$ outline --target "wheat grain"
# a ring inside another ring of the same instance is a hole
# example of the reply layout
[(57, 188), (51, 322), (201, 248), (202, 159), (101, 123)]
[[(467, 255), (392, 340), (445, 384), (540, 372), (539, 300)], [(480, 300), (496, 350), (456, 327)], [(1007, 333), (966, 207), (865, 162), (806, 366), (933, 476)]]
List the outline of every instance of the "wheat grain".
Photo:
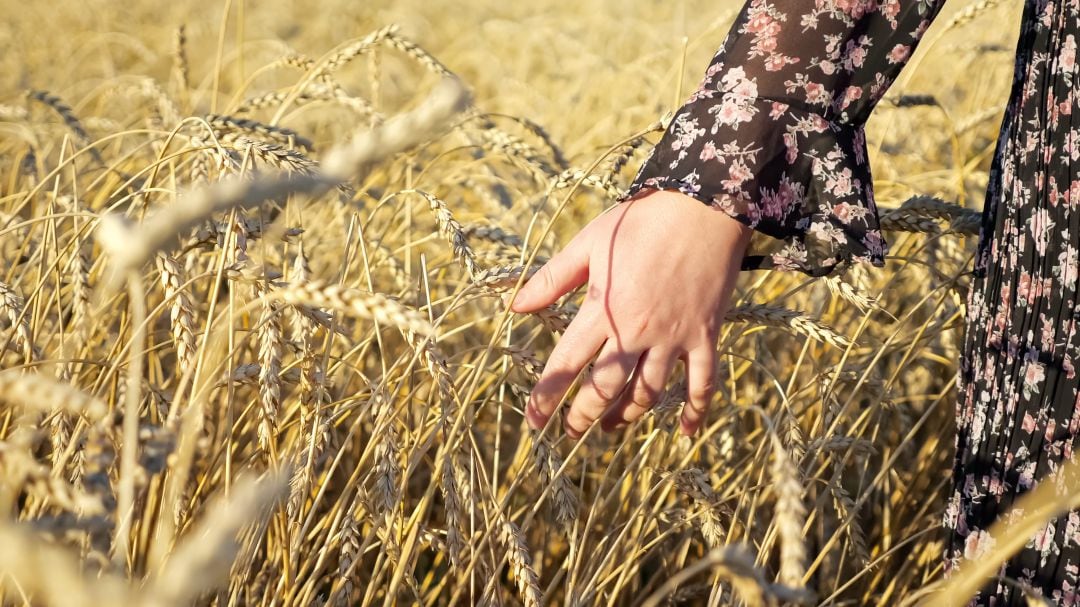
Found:
[(87, 131), (70, 106), (63, 102), (63, 100), (47, 91), (36, 90), (32, 90), (27, 93), (29, 98), (39, 102), (56, 112), (68, 128), (75, 136), (79, 144), (85, 145), (90, 142), (90, 137)]
[(744, 322), (785, 328), (797, 333), (842, 349), (846, 349), (852, 345), (849, 339), (805, 314), (791, 310), (756, 304), (751, 304), (731, 308), (724, 319), (730, 322)]
[(532, 565), (532, 561), (526, 541), (518, 526), (511, 521), (504, 519), (501, 526), (502, 538), (507, 547), (511, 576), (517, 584), (519, 594), (525, 607), (538, 607), (543, 604), (543, 599), (539, 584), (538, 577)]
[(467, 238), (460, 224), (455, 220), (446, 203), (429, 193), (418, 190), (404, 190), (403, 194), (408, 193), (417, 194), (427, 201), (430, 209), (435, 216), (436, 221), (439, 231), (443, 233), (451, 247), (455, 257), (462, 265), (470, 277), (475, 277), (479, 272), (475, 259), (475, 255), (469, 246)]
[(187, 42), (186, 27), (182, 24), (176, 28), (174, 34), (173, 57), (173, 72), (176, 76), (178, 88), (182, 93), (188, 91), (190, 77), (187, 50)]
[(214, 114), (209, 114), (204, 118), (207, 122), (223, 140), (227, 141), (232, 137), (247, 135), (259, 136), (268, 140), (288, 146), (298, 146), (306, 150), (311, 150), (313, 146), (312, 142), (295, 131), (287, 128), (264, 123), (250, 119), (239, 117)]
[(329, 308), (359, 319), (369, 319), (385, 325), (392, 326), (423, 335), (429, 335), (435, 331), (423, 314), (382, 294), (366, 292), (337, 285), (327, 285), (317, 282), (290, 284), (292, 285), (267, 295), (290, 305)]
[(560, 473), (564, 465), (562, 458), (546, 436), (532, 434), (533, 454), (538, 466), (538, 472), (552, 487), (552, 494), (551, 501), (557, 522), (565, 526), (569, 525), (578, 518), (580, 498), (576, 489), (565, 473)]
[(783, 446), (778, 439), (773, 438), (773, 463), (770, 471), (776, 496), (775, 509), (775, 522), (780, 540), (780, 563), (779, 582), (791, 589), (801, 589), (806, 568), (806, 551), (802, 536), (806, 513), (802, 498), (802, 487), (797, 476), (798, 468), (792, 462)]
[(259, 367), (258, 380), (260, 409), (258, 436), (259, 447), (266, 453), (273, 453), (272, 444), (278, 434), (278, 419), (281, 408), (281, 383), (282, 333), (280, 315), (272, 302), (263, 298), (259, 328)]
[(194, 308), (186, 289), (183, 288), (182, 269), (177, 261), (164, 253), (158, 253), (155, 257), (161, 283), (165, 297), (170, 303), (171, 334), (179, 368), (186, 369), (193, 367), (195, 360), (196, 348)]
[(0, 316), (5, 317), (14, 334), (15, 342), (22, 350), (24, 361), (29, 364), (33, 358), (33, 338), (31, 324), (23, 305), (23, 299), (9, 286), (0, 281)]

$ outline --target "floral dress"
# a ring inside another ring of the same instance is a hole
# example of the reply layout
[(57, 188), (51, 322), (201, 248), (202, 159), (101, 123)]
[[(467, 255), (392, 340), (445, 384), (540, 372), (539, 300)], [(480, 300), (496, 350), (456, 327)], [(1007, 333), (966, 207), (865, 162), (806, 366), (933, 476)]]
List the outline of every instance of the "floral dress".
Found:
[[(944, 557), (946, 573), (991, 549), (988, 529), (995, 520), (1015, 513), (1014, 500), (1072, 456), (1080, 423), (1076, 366), (1080, 351), (1077, 299), (1080, 288), (1080, 163), (1080, 118), (1075, 120), (1080, 0), (1026, 0), (1009, 102), (1001, 125), (984, 204), (958, 375), (957, 429), (952, 492), (942, 519), (949, 536)], [(647, 189), (674, 189), (715, 207), (771, 238), (768, 250), (749, 250), (742, 268), (794, 270), (821, 277), (852, 261), (882, 266), (888, 247), (879, 230), (863, 125), (911, 55), (945, 0), (747, 0), (699, 87), (676, 114), (621, 201)], [(1048, 523), (971, 601), (977, 605), (1024, 605), (1022, 586), (1058, 605), (1080, 605), (1080, 513), (1072, 512)]]

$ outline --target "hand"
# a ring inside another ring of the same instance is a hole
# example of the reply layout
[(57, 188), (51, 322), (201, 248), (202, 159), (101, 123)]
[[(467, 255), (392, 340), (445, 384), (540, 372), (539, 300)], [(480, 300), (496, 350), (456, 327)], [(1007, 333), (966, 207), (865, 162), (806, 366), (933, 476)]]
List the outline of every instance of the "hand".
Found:
[(578, 439), (598, 418), (606, 431), (637, 420), (654, 405), (677, 359), (683, 360), (687, 373), (688, 399), (679, 423), (684, 434), (692, 435), (699, 429), (714, 391), (715, 344), (752, 230), (729, 216), (680, 192), (650, 190), (594, 219), (524, 285), (510, 304), (514, 312), (538, 311), (585, 282), (589, 283), (584, 303), (553, 350), (526, 406), (526, 419), (533, 429), (543, 428), (580, 372), (595, 355), (597, 360), (582, 385), (565, 418), (566, 434)]

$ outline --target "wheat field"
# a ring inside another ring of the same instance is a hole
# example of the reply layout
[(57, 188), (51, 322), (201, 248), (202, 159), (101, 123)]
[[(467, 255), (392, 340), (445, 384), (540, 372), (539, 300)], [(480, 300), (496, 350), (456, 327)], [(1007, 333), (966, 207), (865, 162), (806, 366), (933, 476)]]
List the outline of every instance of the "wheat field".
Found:
[[(876, 193), (892, 255), (885, 269), (852, 268), (820, 280), (786, 272), (743, 272), (718, 344), (721, 379), (704, 431), (688, 439), (675, 429), (686, 390), (677, 369), (653, 412), (621, 431), (569, 440), (557, 420), (542, 432), (529, 431), (521, 410), (550, 350), (576, 311), (580, 292), (535, 315), (511, 314), (503, 299), (622, 191), (675, 108), (696, 84), (739, 7), (734, 1), (337, 1), (0, 2), (0, 382), (0, 595), (10, 605), (863, 605), (958, 604), (1024, 534), (1009, 528), (982, 567), (943, 580), (941, 516), (951, 471), (956, 372), (966, 293), (987, 172), (1011, 77), (1020, 2), (959, 2), (947, 7), (867, 126)], [(1075, 499), (1043, 492), (1033, 496), (1041, 517)]]

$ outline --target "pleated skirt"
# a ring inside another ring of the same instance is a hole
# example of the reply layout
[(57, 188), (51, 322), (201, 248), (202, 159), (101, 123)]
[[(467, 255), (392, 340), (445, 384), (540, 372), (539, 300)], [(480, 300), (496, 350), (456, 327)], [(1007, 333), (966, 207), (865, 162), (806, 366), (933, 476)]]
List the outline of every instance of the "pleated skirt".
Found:
[[(952, 492), (942, 520), (948, 536), (944, 556), (947, 576), (968, 559), (979, 559), (994, 547), (988, 532), (994, 521), (1019, 515), (1015, 501), (1075, 455), (1080, 419), (1078, 396), (1080, 272), (1080, 115), (1076, 50), (1080, 29), (1080, 2), (1027, 0), (1024, 10), (1012, 86), (991, 169), (967, 306), (957, 383), (956, 434)], [(1054, 605), (1080, 605), (1080, 512), (1072, 511), (1046, 524), (972, 601), (973, 605), (1026, 605), (1028, 595), (1042, 596)]]

